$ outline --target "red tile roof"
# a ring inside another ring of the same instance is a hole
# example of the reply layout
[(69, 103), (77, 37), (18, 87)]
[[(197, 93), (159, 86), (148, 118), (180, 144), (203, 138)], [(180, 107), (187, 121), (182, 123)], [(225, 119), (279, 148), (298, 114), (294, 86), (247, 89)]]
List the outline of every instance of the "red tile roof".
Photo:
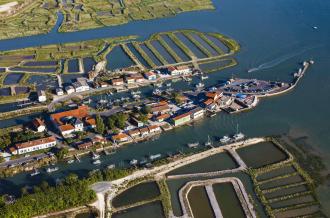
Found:
[(161, 115), (156, 117), (156, 120), (164, 120), (169, 118), (171, 116), (168, 114), (163, 114)]
[(172, 119), (174, 120), (178, 120), (191, 115), (191, 112), (188, 112), (177, 116)]
[(128, 135), (124, 133), (118, 133), (120, 134), (113, 135), (112, 138), (114, 140), (120, 140), (126, 138), (128, 138)]
[(62, 131), (60, 132), (70, 131), (68, 130), (73, 130), (74, 128), (75, 127), (70, 124), (65, 124), (67, 125), (63, 125), (59, 126), (59, 129)]
[(26, 148), (35, 146), (48, 143), (55, 142), (56, 142), (56, 138), (54, 136), (50, 136), (50, 137), (38, 139), (31, 141), (20, 143), (19, 143), (14, 146), (18, 149)]
[(205, 105), (209, 105), (213, 103), (213, 100), (212, 99), (208, 99), (205, 101), (204, 102)]
[(88, 107), (89, 106), (83, 105), (81, 106), (80, 106), (76, 109), (62, 112), (53, 114), (52, 113), (51, 117), (56, 123), (60, 125), (63, 124), (61, 120), (62, 118), (69, 117), (75, 117), (80, 119), (84, 118), (88, 116)]
[(37, 118), (32, 121), (33, 126), (37, 128), (44, 125), (44, 123), (41, 119)]

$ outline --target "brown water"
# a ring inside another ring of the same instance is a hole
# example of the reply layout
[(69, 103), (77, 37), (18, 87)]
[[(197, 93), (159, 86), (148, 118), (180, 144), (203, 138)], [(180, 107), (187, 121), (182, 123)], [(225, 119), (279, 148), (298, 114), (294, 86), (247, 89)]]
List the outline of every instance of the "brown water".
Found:
[(211, 207), (207, 193), (205, 189), (205, 186), (196, 186), (198, 187), (193, 187), (190, 191), (188, 195), (188, 199), (191, 207), (192, 209), (193, 214), (195, 218), (211, 218), (215, 217), (213, 211), (212, 207)]
[(163, 209), (160, 201), (156, 201), (156, 202), (151, 203), (136, 207), (126, 210), (118, 212), (112, 215), (112, 218), (165, 218), (164, 214), (163, 213)]
[(230, 183), (222, 183), (220, 184), (214, 184), (213, 187), (216, 198), (220, 207), (222, 213), (225, 218), (229, 218), (233, 217), (238, 218), (244, 218), (245, 216), (243, 209), (232, 184)]
[(237, 150), (238, 153), (246, 164), (250, 167), (255, 168), (259, 168), (264, 166), (282, 161), (288, 158), (286, 154), (271, 142), (263, 142), (254, 145), (242, 148)]
[(174, 170), (168, 173), (168, 175), (188, 174), (195, 173), (211, 172), (229, 169), (233, 169), (237, 167), (237, 165), (229, 153), (225, 152), (224, 153), (220, 153), (201, 160)]
[(155, 198), (160, 195), (160, 192), (158, 186), (156, 182), (152, 181), (153, 182), (147, 182), (136, 185), (126, 190), (117, 196), (116, 196), (112, 202), (113, 206), (116, 207), (120, 207), (136, 203), (142, 201), (151, 199)]

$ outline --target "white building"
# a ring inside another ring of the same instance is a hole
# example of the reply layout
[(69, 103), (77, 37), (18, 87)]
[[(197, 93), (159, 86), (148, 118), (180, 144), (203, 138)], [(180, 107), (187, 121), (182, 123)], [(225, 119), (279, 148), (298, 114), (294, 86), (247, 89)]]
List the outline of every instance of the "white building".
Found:
[(11, 148), (12, 154), (16, 155), (19, 154), (23, 154), (40, 150), (45, 149), (56, 146), (57, 142), (56, 143), (56, 138), (53, 136), (49, 136), (51, 137), (43, 138), (39, 139), (22, 143), (19, 143), (14, 146), (12, 150)]
[(86, 79), (79, 78), (78, 77), (77, 82), (75, 82), (72, 84), (75, 89), (76, 92), (81, 92), (90, 90), (90, 88), (86, 80)]
[(46, 129), (46, 125), (45, 127), (44, 121), (38, 118), (37, 118), (33, 120), (32, 123), (33, 126), (35, 131), (40, 132), (44, 132)]
[(144, 73), (145, 78), (149, 80), (156, 80), (157, 78), (157, 77), (156, 73), (155, 73), (151, 71)]
[(56, 89), (56, 93), (59, 97), (60, 96), (64, 95), (63, 89), (62, 88), (58, 88)]
[(47, 99), (46, 94), (44, 90), (40, 90), (37, 92), (38, 96), (38, 101), (41, 102), (46, 102)]
[(191, 119), (197, 119), (203, 117), (205, 112), (203, 108), (199, 107), (197, 107), (190, 111), (191, 113)]
[(68, 86), (64, 88), (66, 89), (64, 90), (68, 93), (66, 94), (71, 94), (75, 92), (75, 90), (73, 86)]
[(186, 75), (191, 73), (192, 72), (190, 68), (188, 66), (182, 65), (184, 66), (177, 66), (176, 69), (180, 75)]
[(168, 68), (168, 70), (170, 74), (170, 75), (174, 76), (181, 75), (186, 75), (191, 73), (192, 72), (190, 68), (189, 67), (184, 65), (185, 66), (180, 66), (174, 67), (172, 66)]

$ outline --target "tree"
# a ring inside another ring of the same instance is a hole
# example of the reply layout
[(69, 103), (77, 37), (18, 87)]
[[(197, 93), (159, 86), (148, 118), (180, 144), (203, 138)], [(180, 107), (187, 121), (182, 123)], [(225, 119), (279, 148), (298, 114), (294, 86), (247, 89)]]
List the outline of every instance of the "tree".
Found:
[(11, 145), (11, 139), (9, 134), (8, 133), (4, 133), (4, 134), (0, 136), (0, 149), (4, 149)]
[(125, 128), (125, 124), (128, 119), (128, 115), (123, 113), (118, 113), (120, 114), (117, 114), (116, 126), (121, 129), (124, 129)]
[(141, 108), (141, 113), (143, 113), (145, 115), (149, 114), (150, 112), (151, 114), (151, 107), (146, 105)]
[(116, 119), (115, 116), (111, 115), (113, 116), (108, 117), (107, 122), (107, 128), (110, 130), (114, 130), (116, 126), (115, 123), (116, 123)]
[(61, 148), (56, 154), (57, 158), (61, 160), (61, 159), (65, 159), (64, 158), (69, 152), (68, 148), (64, 147), (65, 148)]
[(147, 120), (149, 120), (147, 115), (145, 114), (140, 114), (138, 118), (139, 120), (145, 124), (149, 121)]
[(105, 126), (103, 120), (99, 114), (97, 114), (96, 117), (96, 132), (100, 134), (103, 134), (105, 130)]
[(77, 175), (73, 173), (70, 173), (65, 179), (65, 184), (70, 185), (75, 184), (78, 180), (79, 179)]

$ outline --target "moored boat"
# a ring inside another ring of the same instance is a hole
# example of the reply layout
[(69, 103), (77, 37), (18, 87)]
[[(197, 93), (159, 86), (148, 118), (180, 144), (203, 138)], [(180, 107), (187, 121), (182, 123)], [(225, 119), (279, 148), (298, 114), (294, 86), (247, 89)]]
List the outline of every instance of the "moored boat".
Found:
[(59, 170), (59, 168), (57, 167), (53, 167), (55, 168), (47, 168), (46, 171), (47, 173), (51, 173)]
[(186, 145), (190, 148), (194, 148), (198, 146), (199, 146), (199, 142), (194, 142), (196, 143), (189, 143)]
[(35, 176), (40, 174), (40, 170), (39, 172), (36, 168), (33, 173), (30, 174), (31, 177)]

